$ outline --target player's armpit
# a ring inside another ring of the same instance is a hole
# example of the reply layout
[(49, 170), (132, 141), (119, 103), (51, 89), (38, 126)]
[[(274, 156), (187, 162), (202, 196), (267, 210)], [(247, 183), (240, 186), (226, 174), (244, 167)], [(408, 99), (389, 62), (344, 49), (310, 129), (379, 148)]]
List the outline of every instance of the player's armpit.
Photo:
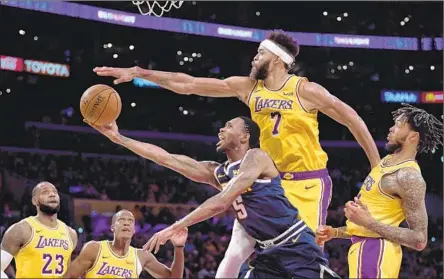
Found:
[(91, 241), (85, 244), (77, 258), (69, 264), (68, 268), (63, 277), (64, 278), (78, 278), (84, 275), (89, 269), (93, 267), (95, 263), (99, 253), (100, 248), (100, 244), (95, 241)]
[(399, 170), (397, 173), (398, 188), (396, 194), (401, 197), (404, 212), (409, 228), (394, 227), (382, 224), (378, 222), (370, 225), (369, 228), (389, 240), (411, 248), (420, 251), (426, 247), (427, 243), (427, 234), (428, 218), (426, 210), (425, 201), (426, 184), (421, 174), (416, 170), (412, 168), (405, 168)]
[(22, 246), (30, 241), (32, 236), (32, 229), (27, 222), (23, 220), (13, 225), (4, 233), (1, 245), (1, 249), (5, 251), (14, 256), (18, 253)]
[(73, 243), (73, 249), (76, 249), (78, 241), (78, 237), (77, 233), (73, 228), (69, 227), (68, 228), (71, 239)]
[(190, 157), (184, 155), (172, 154), (170, 158), (165, 162), (165, 166), (178, 172), (190, 179), (197, 182), (204, 183), (211, 185), (219, 190), (222, 190), (214, 175), (214, 171), (220, 164), (216, 162), (210, 161), (197, 161)]

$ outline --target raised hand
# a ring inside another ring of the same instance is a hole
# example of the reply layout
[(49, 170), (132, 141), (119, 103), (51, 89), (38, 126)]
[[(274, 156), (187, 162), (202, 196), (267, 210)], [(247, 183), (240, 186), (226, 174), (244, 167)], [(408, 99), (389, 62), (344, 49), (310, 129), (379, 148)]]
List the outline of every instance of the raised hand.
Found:
[(153, 236), (143, 247), (143, 249), (148, 251), (151, 252), (154, 250), (154, 254), (157, 254), (160, 248), (160, 246), (165, 244), (173, 235), (177, 234), (180, 230), (176, 230), (171, 227), (173, 226), (171, 226), (167, 228), (153, 235)]
[(188, 230), (189, 229), (185, 228), (179, 231), (170, 238), (170, 240), (175, 247), (178, 246), (184, 246), (187, 240), (188, 234)]
[(95, 67), (93, 70), (97, 75), (102, 76), (106, 76), (115, 77), (114, 84), (119, 84), (125, 82), (129, 82), (133, 80), (136, 76), (137, 71), (138, 67), (126, 68), (103, 67)]

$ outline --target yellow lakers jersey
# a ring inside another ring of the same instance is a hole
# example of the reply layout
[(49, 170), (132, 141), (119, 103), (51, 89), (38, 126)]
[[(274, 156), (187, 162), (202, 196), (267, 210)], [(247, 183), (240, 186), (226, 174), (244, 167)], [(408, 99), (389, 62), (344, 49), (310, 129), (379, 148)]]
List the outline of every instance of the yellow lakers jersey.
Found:
[(312, 171), (326, 168), (327, 160), (327, 155), (321, 147), (319, 140), (319, 135), (317, 115), (317, 111), (306, 111), (299, 100), (298, 93), (298, 89), (301, 82), (307, 78), (291, 75), (280, 90), (271, 90), (267, 88), (262, 80), (259, 80), (248, 98), (248, 103), (251, 113), (252, 118), (259, 126), (261, 130), (260, 140), (261, 148), (269, 154), (275, 163), (280, 172), (293, 172)]
[[(387, 167), (386, 162), (392, 156), (390, 155), (382, 159), (378, 165), (372, 169), (372, 170), (365, 180), (358, 195), (359, 199), (367, 206), (370, 213), (376, 220), (384, 224), (396, 227), (405, 219), (405, 216), (402, 207), (402, 202), (400, 198), (385, 193), (381, 187), (381, 181), (384, 175), (391, 174), (401, 169), (410, 167), (414, 168), (420, 172), (420, 168), (415, 160), (409, 160)], [(365, 228), (357, 225), (347, 220), (347, 233), (354, 236), (379, 238), (381, 236)]]
[(50, 228), (39, 222), (35, 216), (24, 219), (32, 227), (32, 237), (19, 251), (15, 258), (17, 272), (16, 273), (16, 278), (61, 278), (66, 271), (74, 246), (67, 225), (59, 220), (57, 228)]
[(123, 256), (120, 256), (114, 253), (111, 247), (112, 242), (106, 240), (99, 242), (100, 246), (100, 250), (93, 266), (85, 275), (85, 278), (138, 278), (141, 271), (137, 271), (137, 262), (138, 260), (137, 251), (134, 247), (130, 247), (127, 254)]

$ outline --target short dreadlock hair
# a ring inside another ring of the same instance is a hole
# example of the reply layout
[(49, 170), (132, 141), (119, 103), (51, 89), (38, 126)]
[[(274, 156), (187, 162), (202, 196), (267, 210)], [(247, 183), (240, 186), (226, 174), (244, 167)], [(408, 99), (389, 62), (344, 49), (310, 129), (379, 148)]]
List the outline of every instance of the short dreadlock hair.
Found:
[(422, 109), (417, 108), (411, 105), (402, 103), (403, 107), (400, 108), (392, 112), (393, 118), (395, 121), (398, 120), (408, 123), (409, 125), (414, 131), (419, 133), (420, 137), (418, 148), (418, 153), (429, 153), (431, 150), (432, 154), (438, 147), (438, 145), (443, 145), (443, 123), (436, 118), (436, 117)]
[(244, 121), (244, 128), (246, 132), (250, 134), (249, 143), (249, 147), (252, 148), (259, 148), (260, 146), (260, 140), (259, 142), (260, 134), (260, 129), (257, 123), (255, 122), (251, 119), (247, 117), (243, 116), (239, 117)]

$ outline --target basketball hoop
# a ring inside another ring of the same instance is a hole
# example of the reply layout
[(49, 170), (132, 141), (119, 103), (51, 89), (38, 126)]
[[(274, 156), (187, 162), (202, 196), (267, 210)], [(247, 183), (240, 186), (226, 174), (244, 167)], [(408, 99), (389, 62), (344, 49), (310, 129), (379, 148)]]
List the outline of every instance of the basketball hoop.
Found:
[[(157, 17), (161, 17), (162, 16), (164, 12), (169, 12), (173, 7), (177, 9), (179, 9), (182, 5), (184, 1), (176, 1), (173, 0), (169, 1), (132, 1), (132, 3), (138, 7), (139, 11), (142, 15), (153, 15)], [(148, 7), (148, 9), (144, 8), (143, 9), (145, 3)]]

